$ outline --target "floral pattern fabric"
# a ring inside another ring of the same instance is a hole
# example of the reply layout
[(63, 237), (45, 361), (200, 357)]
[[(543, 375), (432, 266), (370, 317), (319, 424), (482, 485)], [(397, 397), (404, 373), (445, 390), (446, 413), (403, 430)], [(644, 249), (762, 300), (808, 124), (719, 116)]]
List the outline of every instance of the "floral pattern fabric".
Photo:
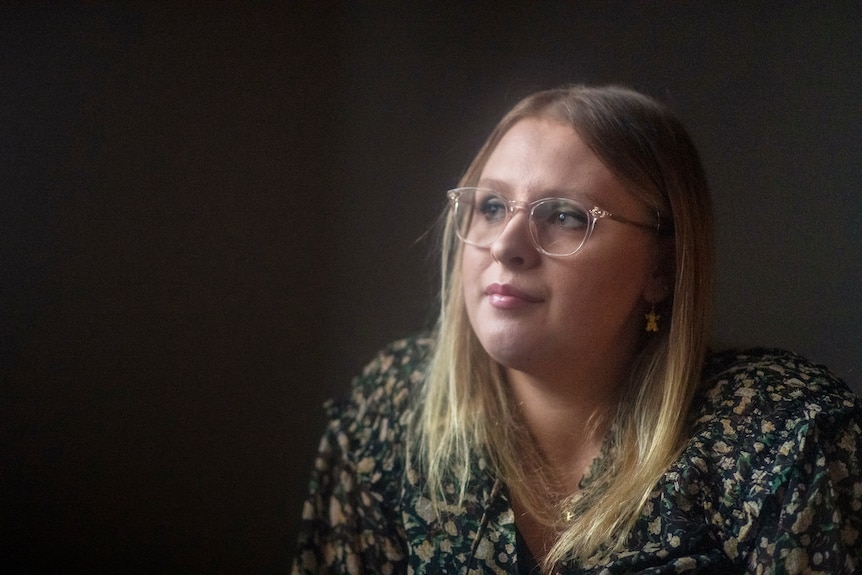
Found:
[[(559, 574), (584, 575), (699, 573), (743, 574), (862, 573), (862, 403), (843, 383), (799, 356), (776, 349), (718, 353), (707, 360), (703, 389), (693, 407), (691, 437), (681, 455), (660, 479), (629, 537), (625, 551), (579, 564), (559, 565)], [(468, 499), (459, 505), (454, 500), (440, 519), (432, 513), (421, 475), (405, 461), (405, 436), (415, 390), (421, 385), (432, 339), (415, 338), (389, 345), (354, 382), (348, 399), (326, 404), (330, 420), (312, 471), (308, 500), (304, 505), (293, 574), (518, 574), (514, 514), (505, 486), (495, 479), (477, 451)]]

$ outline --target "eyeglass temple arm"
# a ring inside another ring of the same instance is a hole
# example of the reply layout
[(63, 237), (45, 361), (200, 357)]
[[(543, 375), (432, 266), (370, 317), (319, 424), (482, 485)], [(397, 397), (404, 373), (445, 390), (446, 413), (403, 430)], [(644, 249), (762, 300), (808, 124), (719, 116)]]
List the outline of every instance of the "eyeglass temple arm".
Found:
[(662, 226), (662, 219), (657, 210), (656, 213), (656, 224), (648, 224), (632, 220), (625, 217), (608, 212), (599, 208), (593, 208), (592, 213), (598, 217), (607, 217), (619, 222), (624, 223), (652, 231), (659, 235), (661, 235), (664, 230), (664, 226)]

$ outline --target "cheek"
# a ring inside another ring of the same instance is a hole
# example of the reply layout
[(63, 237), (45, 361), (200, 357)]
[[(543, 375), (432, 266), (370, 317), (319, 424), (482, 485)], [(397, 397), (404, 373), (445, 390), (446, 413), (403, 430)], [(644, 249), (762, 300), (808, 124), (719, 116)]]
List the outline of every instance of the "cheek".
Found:
[(480, 281), (482, 272), (487, 265), (487, 256), (477, 249), (466, 246), (462, 255), (460, 266), (461, 266), (461, 273), (463, 281), (463, 287), (465, 291), (465, 296), (470, 294), (477, 286)]
[(603, 253), (601, 258), (592, 258), (579, 261), (577, 266), (559, 274), (553, 279), (556, 286), (564, 286), (564, 300), (569, 309), (576, 310), (581, 317), (581, 321), (591, 323), (603, 321), (619, 316), (625, 317), (640, 309), (649, 263), (642, 253), (622, 252), (615, 252), (616, 257), (609, 257)]
[(639, 253), (619, 257), (617, 260), (608, 265), (604, 289), (608, 296), (609, 304), (618, 308), (613, 314), (619, 314), (620, 321), (628, 321), (635, 317), (639, 317), (644, 306), (645, 290), (652, 266), (651, 261), (645, 254)]
[(474, 330), (481, 324), (480, 317), (482, 303), (486, 284), (484, 275), (492, 260), (489, 255), (488, 250), (480, 250), (467, 246), (462, 255), (460, 266), (461, 276), (461, 291), (468, 319)]

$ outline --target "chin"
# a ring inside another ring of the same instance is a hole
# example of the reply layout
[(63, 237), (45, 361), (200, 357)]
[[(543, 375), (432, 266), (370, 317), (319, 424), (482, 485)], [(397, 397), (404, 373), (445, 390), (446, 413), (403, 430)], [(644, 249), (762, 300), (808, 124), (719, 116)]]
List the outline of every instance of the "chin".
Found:
[(529, 364), (536, 360), (540, 354), (541, 346), (537, 346), (535, 338), (523, 337), (516, 338), (495, 336), (491, 337), (480, 337), (479, 340), (488, 355), (497, 362), (506, 368), (522, 371), (529, 371)]

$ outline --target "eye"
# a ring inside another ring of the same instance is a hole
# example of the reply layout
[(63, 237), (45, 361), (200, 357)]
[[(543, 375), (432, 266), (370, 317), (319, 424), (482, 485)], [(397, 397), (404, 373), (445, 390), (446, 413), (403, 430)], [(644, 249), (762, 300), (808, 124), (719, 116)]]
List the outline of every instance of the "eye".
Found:
[(486, 221), (491, 222), (504, 221), (506, 218), (507, 207), (505, 202), (500, 198), (490, 194), (483, 197), (477, 197), (476, 202), (478, 210), (482, 215)]
[(586, 228), (589, 222), (589, 216), (585, 210), (572, 202), (561, 200), (548, 200), (537, 206), (534, 211), (534, 217), (536, 222), (544, 226), (551, 226), (562, 229), (573, 230), (580, 230)]

